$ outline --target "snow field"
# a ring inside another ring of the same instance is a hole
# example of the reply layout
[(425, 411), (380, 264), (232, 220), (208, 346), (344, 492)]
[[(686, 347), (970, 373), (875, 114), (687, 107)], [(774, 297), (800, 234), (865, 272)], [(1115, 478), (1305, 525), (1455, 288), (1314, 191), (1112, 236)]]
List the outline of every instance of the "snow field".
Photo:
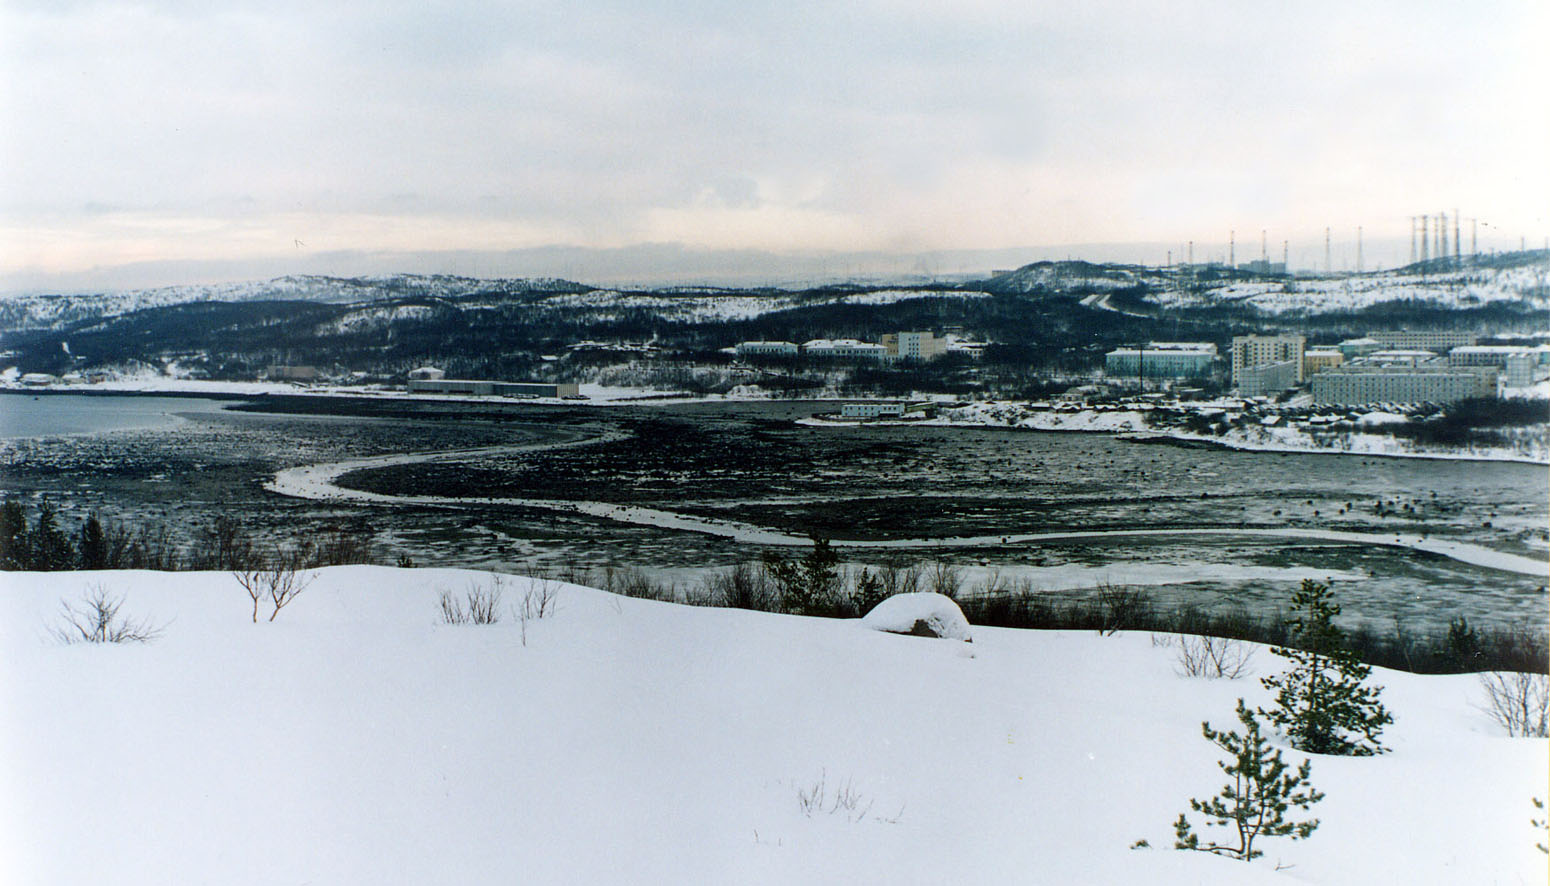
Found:
[[(975, 629), (971, 644), (876, 633), (853, 622), (673, 606), (564, 585), (555, 616), (522, 626), (508, 612), (497, 626), (439, 625), (437, 597), (492, 578), (454, 569), (329, 568), (272, 623), (250, 623), (251, 602), (225, 573), (5, 573), (0, 584), (0, 879), (17, 883), (315, 882), (734, 883), (1372, 883), (1543, 882), (1544, 858), (1533, 848), (1529, 796), (1546, 794), (1546, 741), (1508, 738), (1479, 710), (1476, 679), (1375, 672), (1396, 722), (1383, 736), (1394, 753), (1372, 759), (1316, 759), (1312, 782), (1329, 797), (1313, 811), (1324, 823), (1308, 842), (1266, 841), (1267, 857), (1253, 864), (1171, 850), (1173, 818), (1224, 781), (1199, 722), (1231, 726), (1233, 700), (1267, 701), (1256, 680), (1188, 680), (1175, 674), (1174, 650), (1141, 635)], [(48, 636), (60, 604), (99, 584), (124, 597), (124, 613), (165, 625), (164, 636), (148, 646), (60, 646)], [(852, 810), (803, 812), (798, 796), (823, 781), (827, 798), (847, 783), (860, 800)], [(505, 608), (520, 603), (528, 579), (505, 579)], [(1260, 674), (1281, 669), (1280, 660), (1262, 650), (1253, 663)], [(1128, 850), (1141, 837), (1157, 848)]]

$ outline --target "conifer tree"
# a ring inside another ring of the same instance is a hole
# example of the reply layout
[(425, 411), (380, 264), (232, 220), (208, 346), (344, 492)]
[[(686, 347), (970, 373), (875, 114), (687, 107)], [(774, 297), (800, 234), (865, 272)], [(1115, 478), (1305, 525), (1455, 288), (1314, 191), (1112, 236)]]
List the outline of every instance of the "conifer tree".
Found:
[(1236, 711), (1245, 733), (1213, 730), (1207, 722), (1202, 724), (1203, 735), (1230, 755), (1230, 762), (1218, 761), (1218, 765), (1231, 779), (1216, 796), (1204, 801), (1191, 798), (1190, 809), (1207, 817), (1210, 826), (1232, 827), (1237, 843), (1202, 842), (1183, 812), (1175, 822), (1176, 849), (1202, 851), (1249, 861), (1264, 854), (1253, 846), (1257, 838), (1287, 836), (1294, 840), (1308, 838), (1319, 824), (1318, 819), (1291, 821), (1286, 815), (1293, 806), (1305, 811), (1325, 796), (1310, 786), (1311, 762), (1306, 760), (1292, 772), (1277, 749), (1272, 749), (1261, 732), (1259, 721), (1239, 698)]
[(768, 550), (763, 557), (763, 566), (780, 587), (783, 607), (787, 612), (808, 615), (821, 615), (829, 613), (834, 607), (838, 581), (839, 558), (827, 539), (815, 538), (812, 549), (800, 560), (789, 560), (777, 553)]
[(30, 560), (30, 548), (26, 515), (22, 505), (13, 499), (7, 499), (0, 507), (0, 569), (9, 570), (22, 570), (28, 568), (27, 564)]
[(1294, 748), (1311, 753), (1353, 756), (1375, 755), (1385, 751), (1378, 739), (1383, 727), (1393, 720), (1378, 698), (1383, 687), (1362, 685), (1372, 670), (1344, 646), (1342, 630), (1332, 622), (1341, 611), (1328, 584), (1305, 579), (1292, 599), (1291, 646), (1271, 650), (1292, 662), (1290, 671), (1260, 680), (1264, 686), (1276, 693), (1274, 708), (1259, 711), (1285, 734)]
[(86, 570), (106, 569), (109, 565), (109, 546), (106, 534), (97, 513), (92, 511), (82, 526), (78, 542), (78, 558), (80, 568)]
[(73, 568), (75, 557), (74, 548), (68, 535), (59, 528), (57, 514), (51, 505), (45, 502), (41, 507), (30, 535), (30, 557), (26, 568), (37, 571), (64, 571)]

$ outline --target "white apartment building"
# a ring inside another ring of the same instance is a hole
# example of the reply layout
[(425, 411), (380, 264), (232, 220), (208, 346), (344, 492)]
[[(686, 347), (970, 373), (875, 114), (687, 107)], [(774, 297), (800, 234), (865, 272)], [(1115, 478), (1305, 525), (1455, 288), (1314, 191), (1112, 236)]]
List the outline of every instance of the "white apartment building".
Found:
[(1233, 385), (1241, 388), (1240, 380), (1244, 370), (1255, 367), (1293, 361), (1295, 372), (1293, 384), (1302, 382), (1304, 378), (1303, 354), (1306, 348), (1306, 339), (1304, 335), (1291, 334), (1270, 336), (1251, 335), (1234, 337), (1231, 348)]

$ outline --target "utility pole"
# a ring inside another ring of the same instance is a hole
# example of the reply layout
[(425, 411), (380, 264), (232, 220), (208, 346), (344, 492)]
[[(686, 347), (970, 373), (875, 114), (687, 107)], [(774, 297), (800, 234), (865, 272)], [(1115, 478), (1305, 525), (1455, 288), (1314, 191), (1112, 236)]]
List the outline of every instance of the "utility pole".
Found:
[(1283, 267), (1283, 273), (1289, 273), (1288, 253), (1289, 254), (1288, 240), (1283, 240), (1283, 259), (1282, 263)]
[(1333, 273), (1331, 258), (1331, 250), (1330, 243), (1331, 229), (1326, 226), (1325, 245), (1325, 250), (1326, 256), (1325, 267), (1326, 273)]
[(1417, 245), (1416, 240), (1417, 224), (1417, 220), (1415, 216), (1409, 217), (1410, 229), (1410, 264), (1414, 264), (1417, 260)]
[(1362, 226), (1358, 226), (1357, 231), (1357, 247), (1356, 270), (1359, 275), (1363, 272), (1362, 236)]
[(1421, 217), (1421, 254), (1420, 259), (1423, 264), (1429, 260), (1429, 247), (1430, 239), (1429, 224), (1430, 216), (1423, 215)]
[(1229, 243), (1229, 259), (1228, 264), (1229, 268), (1235, 268), (1235, 230), (1230, 230)]

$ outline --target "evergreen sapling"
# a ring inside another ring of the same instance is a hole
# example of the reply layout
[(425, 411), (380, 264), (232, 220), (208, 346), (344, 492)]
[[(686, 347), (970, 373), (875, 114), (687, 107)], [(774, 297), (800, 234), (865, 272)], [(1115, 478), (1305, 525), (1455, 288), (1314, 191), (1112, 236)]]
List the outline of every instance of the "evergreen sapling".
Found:
[(1191, 810), (1209, 818), (1208, 825), (1233, 828), (1237, 843), (1202, 842), (1183, 812), (1175, 822), (1176, 849), (1202, 851), (1249, 861), (1264, 854), (1255, 847), (1255, 839), (1286, 836), (1294, 840), (1307, 839), (1318, 826), (1319, 820), (1293, 821), (1286, 816), (1294, 806), (1305, 811), (1325, 796), (1310, 786), (1311, 761), (1305, 760), (1294, 772), (1282, 758), (1280, 749), (1272, 749), (1262, 733), (1258, 720), (1239, 698), (1236, 711), (1245, 733), (1213, 730), (1208, 723), (1202, 723), (1202, 734), (1229, 754), (1230, 762), (1218, 760), (1218, 766), (1231, 778), (1218, 795), (1207, 800), (1190, 799)]
[(1378, 699), (1383, 687), (1362, 685), (1372, 670), (1344, 646), (1342, 630), (1332, 622), (1340, 612), (1329, 585), (1306, 579), (1292, 598), (1291, 648), (1273, 648), (1273, 652), (1293, 662), (1288, 672), (1262, 679), (1262, 685), (1276, 693), (1274, 708), (1259, 712), (1284, 733), (1294, 748), (1310, 753), (1352, 756), (1376, 755), (1385, 750), (1378, 741), (1383, 727), (1394, 720)]

